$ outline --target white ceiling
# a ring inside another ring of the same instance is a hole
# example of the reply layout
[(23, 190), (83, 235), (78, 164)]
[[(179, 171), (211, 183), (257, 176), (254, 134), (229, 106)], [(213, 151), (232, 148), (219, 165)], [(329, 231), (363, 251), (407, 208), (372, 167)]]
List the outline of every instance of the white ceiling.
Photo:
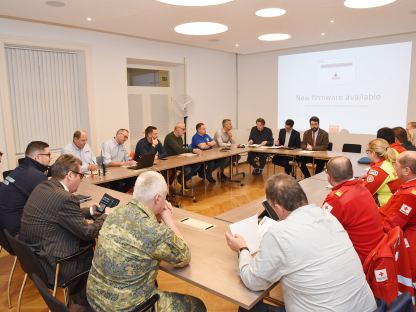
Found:
[[(350, 9), (343, 6), (343, 0), (238, 0), (220, 5), (205, 7), (187, 7), (168, 5), (152, 0), (58, 0), (67, 4), (62, 7), (52, 7), (45, 4), (45, 0), (0, 0), (0, 16), (23, 19), (128, 35), (138, 37), (244, 54), (350, 40), (404, 33), (416, 32), (416, 0), (398, 0), (393, 4), (378, 8), (359, 10)], [(222, 34), (207, 36), (186, 36), (175, 33), (173, 29), (177, 24), (197, 21), (208, 21), (226, 24), (230, 29)], [(286, 15), (274, 18), (262, 18), (255, 15), (256, 10), (268, 7), (280, 7), (287, 11)], [(277, 42), (261, 42), (256, 38), (264, 33), (288, 33), (293, 37), (288, 40)], [(93, 21), (87, 22), (86, 17), (91, 17)], [(324, 32), (325, 36), (320, 35)], [(239, 47), (234, 46), (238, 43)]]

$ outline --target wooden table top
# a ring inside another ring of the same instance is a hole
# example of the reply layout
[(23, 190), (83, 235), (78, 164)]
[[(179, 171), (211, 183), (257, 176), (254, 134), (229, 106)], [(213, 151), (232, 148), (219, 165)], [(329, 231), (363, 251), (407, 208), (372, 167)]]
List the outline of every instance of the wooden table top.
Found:
[[(254, 215), (255, 214), (261, 214), (264, 210), (261, 202), (265, 199), (265, 196), (257, 199), (251, 202), (221, 214), (215, 217), (217, 219), (232, 223), (236, 222)], [(309, 178), (301, 181), (299, 183), (307, 196), (309, 203), (314, 203), (319, 206), (321, 205), (326, 196), (326, 195), (330, 193), (331, 189), (326, 187), (329, 185), (327, 181), (323, 180)]]
[[(267, 291), (257, 292), (253, 292), (246, 288), (239, 277), (238, 262), (237, 254), (229, 249), (225, 239), (225, 233), (228, 229), (229, 223), (213, 218), (204, 216), (181, 209), (175, 207), (173, 216), (191, 251), (191, 264), (183, 268), (175, 268), (168, 263), (162, 262), (160, 266), (161, 269), (177, 277), (237, 304), (247, 309), (249, 309), (265, 296)], [(94, 202), (99, 202), (105, 192), (119, 199), (121, 206), (131, 200), (132, 196), (91, 184), (84, 180), (80, 185), (77, 193), (92, 196), (92, 200), (81, 205), (86, 206), (90, 205)], [(214, 227), (208, 230), (201, 230), (179, 222), (179, 221), (185, 218), (192, 218), (206, 222), (214, 225)]]

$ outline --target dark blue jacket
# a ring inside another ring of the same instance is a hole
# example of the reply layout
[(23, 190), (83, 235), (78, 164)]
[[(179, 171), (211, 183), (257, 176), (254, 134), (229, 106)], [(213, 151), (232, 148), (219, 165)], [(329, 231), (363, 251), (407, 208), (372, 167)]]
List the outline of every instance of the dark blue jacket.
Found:
[(134, 160), (137, 161), (141, 155), (155, 154), (157, 153), (159, 154), (159, 158), (162, 158), (166, 156), (166, 152), (163, 146), (159, 140), (158, 139), (158, 143), (154, 148), (151, 142), (150, 144), (146, 138), (146, 137), (139, 140), (136, 146)]
[(44, 172), (49, 168), (28, 157), (26, 157), (20, 166), (11, 172), (1, 184), (0, 191), (0, 230), (7, 229), (12, 235), (19, 233), (20, 227), (20, 222), (23, 209), (28, 198), (34, 188), (42, 182), (48, 180)]

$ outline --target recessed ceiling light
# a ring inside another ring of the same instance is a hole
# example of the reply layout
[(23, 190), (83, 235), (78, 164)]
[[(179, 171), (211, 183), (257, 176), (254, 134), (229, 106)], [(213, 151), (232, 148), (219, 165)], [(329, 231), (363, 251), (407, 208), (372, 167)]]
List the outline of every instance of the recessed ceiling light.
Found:
[(258, 37), (259, 40), (266, 41), (275, 41), (286, 40), (290, 38), (291, 36), (288, 34), (273, 33), (271, 34), (265, 34)]
[(334, 20), (330, 20), (330, 23), (334, 23), (335, 21)]
[(46, 1), (45, 4), (49, 6), (56, 7), (62, 7), (66, 5), (64, 2), (58, 1)]
[(390, 4), (396, 1), (397, 0), (345, 0), (344, 2), (344, 6), (351, 8), (359, 9), (370, 8), (378, 7)]
[(322, 31), (321, 36), (325, 36), (326, 35), (324, 31), (323, 33)]
[(159, 2), (167, 4), (182, 6), (205, 6), (216, 5), (226, 3), (233, 1), (234, 0), (156, 0)]
[(197, 35), (195, 36), (204, 35), (209, 35), (216, 34), (224, 32), (228, 30), (227, 26), (219, 23), (205, 22), (194, 22), (190, 23), (187, 23), (178, 25), (173, 29), (178, 33), (188, 35)]
[(91, 17), (87, 17), (86, 20), (88, 21), (92, 21), (92, 18)]
[(240, 46), (237, 42), (235, 45), (235, 47), (239, 47)]
[(281, 16), (285, 14), (286, 14), (286, 10), (279, 8), (267, 8), (256, 11), (255, 15), (262, 17), (274, 17)]

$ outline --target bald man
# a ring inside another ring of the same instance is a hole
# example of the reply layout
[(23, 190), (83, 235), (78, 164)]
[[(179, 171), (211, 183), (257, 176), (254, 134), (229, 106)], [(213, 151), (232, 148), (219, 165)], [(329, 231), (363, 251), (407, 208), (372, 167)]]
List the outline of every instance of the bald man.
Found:
[(407, 151), (400, 154), (396, 160), (394, 167), (399, 178), (403, 183), (386, 204), (380, 207), (380, 212), (384, 220), (384, 226), (386, 231), (396, 226), (400, 226), (404, 232), (404, 236), (407, 240), (406, 244), (409, 246), (409, 254), (411, 258), (413, 276), (416, 276), (416, 202), (416, 151)]
[(96, 162), (96, 158), (93, 153), (88, 143), (88, 136), (86, 130), (76, 130), (73, 135), (73, 142), (69, 144), (63, 149), (62, 154), (70, 154), (81, 159), (82, 163), (81, 168), (82, 172), (95, 171), (99, 169)]
[[(185, 123), (178, 122), (175, 126), (173, 131), (166, 135), (164, 142), (165, 151), (168, 156), (177, 155), (185, 153), (191, 153), (200, 154), (202, 150), (194, 148), (188, 147), (184, 146), (182, 137), (186, 131)], [(200, 167), (200, 164), (193, 164), (195, 165), (185, 166), (185, 186), (190, 188), (191, 184), (191, 178), (196, 175)], [(181, 176), (178, 176), (178, 181), (181, 182)]]
[(346, 230), (351, 241), (363, 264), (368, 254), (373, 250), (384, 235), (382, 223), (377, 206), (371, 194), (359, 179), (354, 179), (351, 161), (347, 157), (339, 156), (329, 160), (327, 167), (328, 181), (332, 187), (332, 192), (327, 196), (322, 205), (322, 208), (336, 217)]

